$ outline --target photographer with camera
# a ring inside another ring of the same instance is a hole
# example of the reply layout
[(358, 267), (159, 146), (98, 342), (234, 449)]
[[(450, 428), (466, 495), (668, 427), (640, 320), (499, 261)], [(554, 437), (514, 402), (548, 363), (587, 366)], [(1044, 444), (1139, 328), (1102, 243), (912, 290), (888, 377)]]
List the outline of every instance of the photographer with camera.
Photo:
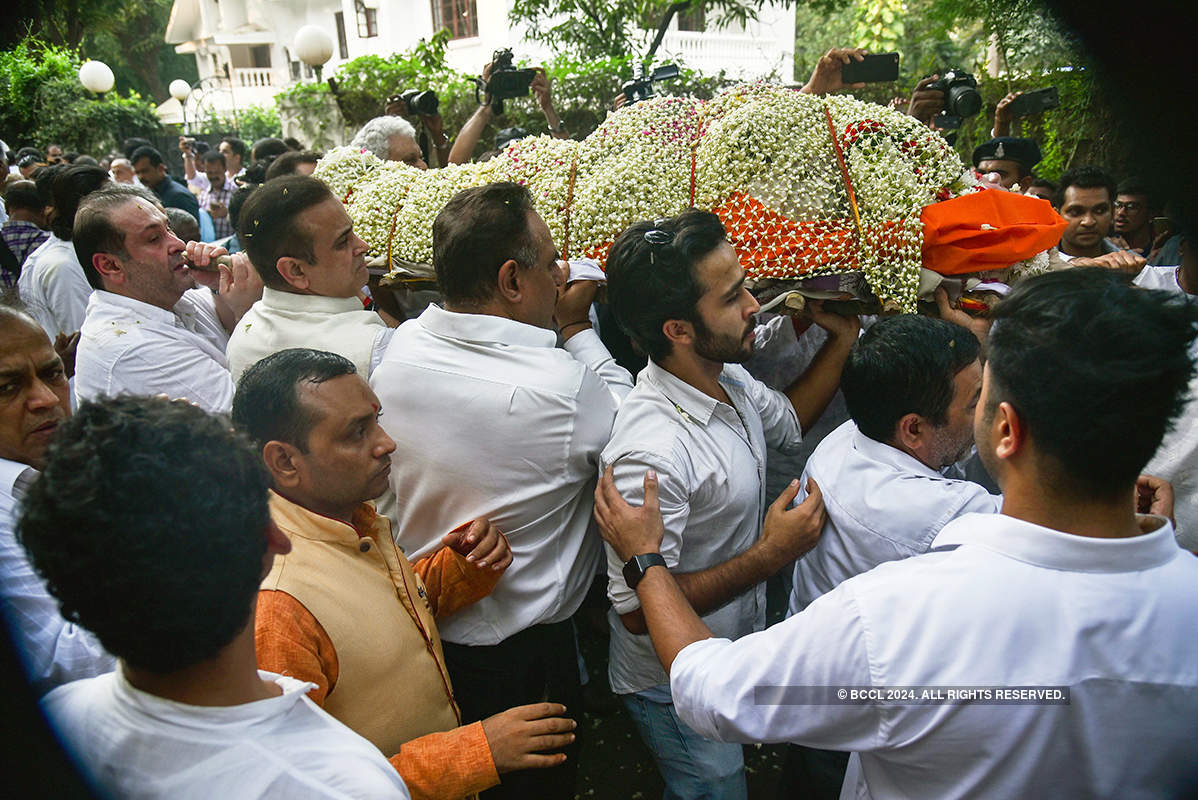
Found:
[(496, 51), (491, 62), (484, 66), (479, 83), (485, 94), (479, 98), (480, 106), (462, 128), (449, 155), (449, 163), (460, 164), (469, 161), (484, 131), (497, 115), (503, 113), (503, 100), (519, 98), (531, 92), (535, 97), (546, 118), (549, 134), (555, 138), (568, 139), (570, 135), (561, 120), (553, 104), (551, 85), (544, 68), (517, 69), (512, 65), (513, 57), (510, 49)]
[(948, 130), (959, 127), (961, 118), (973, 116), (981, 111), (982, 101), (975, 77), (962, 69), (953, 68), (940, 73), (929, 75), (920, 80), (913, 91), (909, 102), (908, 113), (933, 129)]
[[(388, 98), (385, 108), (385, 116), (395, 116), (405, 118), (416, 116), (418, 122), (431, 139), (431, 143), (436, 155), (434, 166), (440, 167), (449, 163), (450, 147), (450, 139), (444, 130), (443, 119), (439, 112), (439, 98), (431, 89), (422, 91), (415, 89), (409, 89)], [(427, 162), (426, 147), (421, 146), (421, 158)], [(419, 144), (419, 137), (413, 136), (414, 140)]]

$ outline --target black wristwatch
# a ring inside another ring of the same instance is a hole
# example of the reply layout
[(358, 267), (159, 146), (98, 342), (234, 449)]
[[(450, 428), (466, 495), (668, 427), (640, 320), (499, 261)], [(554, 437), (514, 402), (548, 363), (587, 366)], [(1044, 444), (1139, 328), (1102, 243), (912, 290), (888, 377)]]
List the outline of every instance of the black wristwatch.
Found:
[(627, 561), (623, 568), (623, 576), (629, 588), (634, 590), (644, 576), (645, 572), (652, 566), (666, 566), (666, 561), (660, 553), (650, 553), (637, 555)]

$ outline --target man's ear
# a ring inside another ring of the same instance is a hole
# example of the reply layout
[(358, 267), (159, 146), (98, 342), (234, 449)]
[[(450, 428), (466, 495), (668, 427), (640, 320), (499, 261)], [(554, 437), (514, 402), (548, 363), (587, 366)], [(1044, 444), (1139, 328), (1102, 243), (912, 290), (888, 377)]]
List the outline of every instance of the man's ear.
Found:
[(895, 442), (907, 451), (920, 451), (924, 445), (929, 426), (926, 420), (918, 414), (912, 412), (901, 417), (895, 427)]
[(499, 267), (496, 278), (496, 288), (497, 296), (510, 303), (519, 303), (523, 295), (521, 268), (517, 261), (509, 259)]
[(285, 282), (299, 290), (306, 290), (310, 288), (310, 279), (306, 272), (306, 263), (291, 256), (285, 256), (278, 259), (276, 263), (276, 270)]
[(693, 346), (695, 339), (695, 332), (694, 325), (688, 321), (677, 319), (668, 319), (662, 325), (662, 331), (665, 337), (670, 341), (672, 345), (680, 345)]
[(126, 277), (122, 266), (117, 258), (111, 254), (100, 252), (92, 255), (92, 265), (102, 278), (109, 282), (119, 285), (123, 283)]
[(1026, 452), (1028, 443), (1027, 429), (1025, 424), (1011, 403), (1005, 401), (1000, 403), (995, 411), (992, 423), (991, 439), (994, 443), (995, 455), (1001, 459), (1008, 460)]
[(297, 487), (302, 479), (298, 462), (302, 455), (297, 448), (288, 443), (272, 440), (264, 445), (262, 454), (264, 462), (271, 474), (276, 487), (284, 489)]

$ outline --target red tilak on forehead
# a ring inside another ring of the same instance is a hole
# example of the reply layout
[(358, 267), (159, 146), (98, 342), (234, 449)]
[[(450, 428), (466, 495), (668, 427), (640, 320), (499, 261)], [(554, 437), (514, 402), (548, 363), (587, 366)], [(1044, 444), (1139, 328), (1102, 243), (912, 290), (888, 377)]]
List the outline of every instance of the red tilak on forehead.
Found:
[(373, 409), (376, 413), (380, 411), (382, 406), (378, 403), (372, 403), (372, 407)]

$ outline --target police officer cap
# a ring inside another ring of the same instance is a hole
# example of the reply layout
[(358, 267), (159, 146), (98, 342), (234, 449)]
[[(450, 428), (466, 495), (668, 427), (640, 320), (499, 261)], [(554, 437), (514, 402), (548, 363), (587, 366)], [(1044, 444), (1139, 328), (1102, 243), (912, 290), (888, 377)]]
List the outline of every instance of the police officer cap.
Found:
[(1008, 160), (1017, 162), (1028, 170), (1035, 166), (1042, 158), (1040, 149), (1035, 141), (1027, 138), (1011, 137), (999, 137), (990, 140), (978, 146), (973, 152), (972, 163), (977, 168), (982, 160)]

